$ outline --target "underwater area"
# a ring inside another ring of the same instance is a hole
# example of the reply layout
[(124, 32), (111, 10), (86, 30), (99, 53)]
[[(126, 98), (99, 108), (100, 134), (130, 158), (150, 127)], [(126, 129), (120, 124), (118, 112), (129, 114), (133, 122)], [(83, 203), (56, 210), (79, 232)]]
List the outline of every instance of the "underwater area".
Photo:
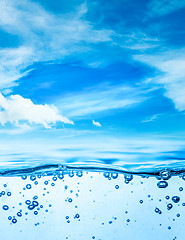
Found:
[(130, 239), (164, 239), (184, 239), (185, 199), (184, 193), (185, 189), (185, 172), (179, 172), (161, 171), (148, 174), (133, 174), (120, 171), (99, 168), (79, 169), (77, 167), (69, 168), (61, 165), (43, 166), (44, 167), (26, 169), (21, 172), (18, 170), (12, 170), (8, 172), (4, 172), (0, 179), (1, 214), (0, 223), (1, 233), (5, 239), (35, 239), (39, 238), (50, 239), (96, 239), (100, 240), (107, 239), (114, 239), (116, 240), (125, 238)]

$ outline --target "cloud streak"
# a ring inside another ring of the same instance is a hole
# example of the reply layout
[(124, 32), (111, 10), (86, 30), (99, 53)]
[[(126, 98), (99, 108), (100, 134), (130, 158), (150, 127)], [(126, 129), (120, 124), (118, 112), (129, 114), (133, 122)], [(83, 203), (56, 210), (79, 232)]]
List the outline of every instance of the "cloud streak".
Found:
[(146, 98), (147, 90), (143, 91), (139, 87), (135, 88), (130, 86), (120, 85), (116, 86), (106, 85), (100, 85), (95, 87), (84, 89), (83, 91), (64, 96), (57, 101), (56, 105), (60, 108), (62, 108), (63, 112), (66, 116), (71, 117), (79, 117), (88, 116), (95, 113), (100, 113), (105, 111), (128, 108), (145, 100)]
[(152, 16), (156, 16), (156, 15), (160, 16), (169, 14), (178, 10), (185, 7), (185, 1), (183, 0), (152, 0), (149, 4), (150, 13)]
[(185, 56), (184, 58), (185, 53), (185, 49), (183, 48), (184, 49), (166, 51), (161, 53), (149, 55), (150, 54), (146, 54), (135, 56), (134, 58), (141, 62), (143, 62), (153, 67), (158, 69), (160, 72), (158, 72), (154, 78), (150, 79), (150, 83), (151, 81), (159, 86), (164, 87), (165, 91), (164, 95), (173, 101), (174, 104), (176, 109), (180, 111), (184, 111), (185, 109), (185, 80), (184, 82), (185, 76)]
[(61, 60), (72, 54), (83, 53), (91, 50), (91, 44), (94, 44), (111, 41), (112, 31), (103, 29), (98, 30), (94, 29), (92, 24), (84, 19), (84, 15), (87, 11), (86, 5), (84, 4), (77, 8), (75, 12), (71, 12), (67, 14), (59, 15), (55, 15), (42, 8), (39, 4), (26, 0), (21, 1), (19, 0), (15, 1), (11, 0), (10, 1), (2, 0), (0, 7), (0, 16), (1, 14), (0, 28), (6, 32), (19, 37), (19, 46), (15, 48), (5, 48), (0, 50), (0, 89), (9, 88), (15, 85), (15, 81), (28, 73), (24, 70), (35, 62), (42, 61), (46, 61)]

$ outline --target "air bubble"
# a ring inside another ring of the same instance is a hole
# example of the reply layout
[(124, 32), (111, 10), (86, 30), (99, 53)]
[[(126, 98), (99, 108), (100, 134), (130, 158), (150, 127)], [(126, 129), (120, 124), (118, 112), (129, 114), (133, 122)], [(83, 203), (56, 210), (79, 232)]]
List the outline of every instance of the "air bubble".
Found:
[(70, 178), (74, 177), (74, 172), (73, 171), (69, 171), (68, 175), (70, 176), (68, 177), (72, 177)]
[(41, 174), (39, 172), (37, 175), (37, 178), (41, 179), (39, 178), (41, 178)]
[(118, 189), (119, 189), (119, 185), (115, 185), (115, 188)]
[(32, 205), (36, 207), (37, 206), (40, 204), (36, 201), (32, 201)]
[(11, 192), (7, 192), (7, 196), (11, 196)]
[(23, 179), (21, 180), (26, 180), (28, 178), (26, 177), (28, 176), (24, 175), (20, 177)]
[(180, 186), (179, 191), (183, 191), (183, 187), (181, 187)]
[(126, 174), (124, 175), (125, 181), (125, 183), (129, 183), (133, 178), (133, 175), (131, 174)]
[(160, 173), (160, 177), (164, 180), (169, 180), (171, 177), (171, 173), (168, 171), (161, 171)]
[(180, 201), (180, 197), (176, 196), (174, 196), (173, 195), (172, 200), (174, 203), (178, 203)]
[(57, 181), (57, 177), (55, 175), (52, 179), (53, 181)]
[(167, 205), (167, 210), (169, 210), (174, 206), (170, 203), (168, 204)]
[(17, 219), (13, 218), (12, 220), (12, 224), (13, 222), (14, 224), (17, 223)]
[(80, 216), (81, 215), (77, 214), (76, 213), (75, 218), (79, 218)]
[(81, 171), (79, 171), (76, 173), (77, 177), (82, 177), (83, 176), (83, 172)]
[(64, 174), (63, 173), (59, 173), (58, 176), (58, 177), (61, 181), (64, 177)]
[(22, 213), (21, 212), (17, 212), (17, 216), (20, 217), (22, 216)]
[(72, 199), (70, 198), (69, 197), (68, 202), (72, 202)]
[(35, 175), (31, 175), (30, 178), (31, 181), (35, 181), (36, 180), (36, 176)]
[(162, 211), (160, 209), (156, 207), (155, 210), (156, 213), (161, 214), (162, 214)]
[(4, 209), (2, 210), (6, 210), (5, 211), (9, 209), (9, 206), (8, 205), (4, 205), (2, 208)]
[(110, 177), (110, 173), (108, 172), (104, 172), (103, 175), (105, 178), (109, 178)]
[(27, 200), (24, 202), (28, 205), (32, 204), (31, 203), (31, 201), (29, 200)]
[(157, 184), (158, 188), (166, 188), (168, 185), (169, 184), (165, 181), (159, 181)]
[(36, 207), (33, 205), (29, 205), (28, 208), (30, 210), (32, 210)]
[(26, 187), (27, 189), (31, 189), (31, 184), (27, 184)]
[(47, 185), (48, 185), (48, 181), (45, 181), (44, 184)]
[(118, 178), (118, 173), (111, 173), (111, 177), (114, 179)]

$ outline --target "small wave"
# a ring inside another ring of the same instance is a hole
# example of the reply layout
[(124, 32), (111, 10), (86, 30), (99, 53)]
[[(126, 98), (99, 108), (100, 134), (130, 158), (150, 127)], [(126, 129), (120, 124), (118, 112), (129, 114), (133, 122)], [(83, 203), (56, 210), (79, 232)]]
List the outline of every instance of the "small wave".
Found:
[(31, 167), (14, 168), (8, 169), (1, 169), (0, 171), (0, 175), (1, 177), (18, 176), (34, 174), (41, 174), (49, 176), (62, 174), (64, 175), (72, 173), (76, 173), (78, 175), (79, 172), (103, 172), (104, 174), (109, 173), (123, 174), (125, 175), (129, 174), (130, 175), (138, 175), (144, 177), (155, 177), (160, 180), (160, 179), (167, 180), (168, 176), (177, 176), (177, 175), (181, 176), (185, 176), (185, 168), (179, 169), (174, 169), (176, 170), (164, 168), (157, 170), (151, 171), (151, 169), (147, 171), (142, 170), (138, 171), (129, 171), (123, 168), (114, 166), (99, 164), (88, 165), (82, 164), (60, 165), (62, 164), (48, 164), (46, 165), (42, 165)]

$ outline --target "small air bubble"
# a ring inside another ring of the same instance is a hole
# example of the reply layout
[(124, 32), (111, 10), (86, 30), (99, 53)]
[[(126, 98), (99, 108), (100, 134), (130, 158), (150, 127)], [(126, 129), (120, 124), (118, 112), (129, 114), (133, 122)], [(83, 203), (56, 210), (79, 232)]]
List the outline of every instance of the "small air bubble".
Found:
[(17, 212), (17, 216), (20, 217), (22, 216), (22, 213), (21, 212)]
[(104, 172), (103, 175), (105, 178), (109, 178), (110, 177), (110, 173), (108, 172)]
[(9, 209), (8, 205), (4, 205), (2, 208), (4, 209), (2, 210), (6, 210), (5, 211)]
[(169, 184), (165, 181), (159, 181), (157, 184), (158, 188), (166, 188), (168, 185)]
[(48, 185), (48, 181), (45, 181), (44, 184), (47, 185)]
[(171, 178), (171, 174), (170, 171), (161, 171), (160, 174), (160, 176), (163, 180), (167, 180)]
[(174, 196), (173, 195), (172, 200), (174, 203), (178, 203), (180, 201), (180, 197), (176, 196)]
[(83, 175), (82, 171), (79, 171), (75, 174), (79, 177), (82, 177)]
[(31, 184), (27, 184), (26, 187), (27, 189), (31, 189)]
[(55, 175), (52, 179), (53, 181), (57, 181), (57, 177)]
[(36, 176), (35, 175), (31, 175), (30, 178), (31, 181), (35, 181), (36, 180)]
[(170, 203), (168, 204), (167, 205), (167, 210), (169, 210), (174, 206)]
[(20, 177), (23, 179), (21, 180), (26, 180), (28, 178), (26, 177), (28, 176), (24, 175)]
[(13, 222), (14, 224), (17, 223), (17, 219), (13, 218), (12, 220), (12, 224)]

